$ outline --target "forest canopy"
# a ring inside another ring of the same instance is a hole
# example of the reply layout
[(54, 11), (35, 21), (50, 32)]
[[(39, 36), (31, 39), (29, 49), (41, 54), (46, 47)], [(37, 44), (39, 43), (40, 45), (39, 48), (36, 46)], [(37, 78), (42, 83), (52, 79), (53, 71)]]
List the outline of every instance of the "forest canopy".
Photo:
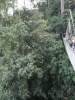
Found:
[[(39, 9), (34, 9), (30, 10), (25, 7), (22, 8), (24, 9), (15, 9), (15, 4), (16, 0), (5, 0), (0, 0), (0, 100), (50, 100), (74, 100), (75, 98), (75, 73), (72, 66), (71, 65), (68, 57), (66, 53), (62, 39), (62, 26), (60, 5), (60, 1), (58, 0), (44, 0), (44, 3), (42, 0), (37, 4), (38, 8)], [(11, 7), (13, 10), (13, 15), (8, 15), (8, 9)], [(65, 0), (65, 9), (69, 9), (69, 5), (68, 0)], [(31, 0), (32, 4), (34, 0)], [(64, 19), (64, 23), (65, 25), (65, 21)]]

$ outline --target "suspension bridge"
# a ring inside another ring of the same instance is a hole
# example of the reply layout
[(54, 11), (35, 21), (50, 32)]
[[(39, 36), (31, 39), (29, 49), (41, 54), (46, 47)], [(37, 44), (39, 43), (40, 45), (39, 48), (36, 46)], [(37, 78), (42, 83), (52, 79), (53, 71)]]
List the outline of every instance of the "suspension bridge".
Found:
[[(74, 37), (75, 32), (75, 28), (72, 14), (71, 8), (69, 8), (69, 18), (67, 19), (68, 21), (67, 28), (65, 34), (66, 35), (63, 35), (63, 40), (65, 48), (71, 63), (75, 71), (75, 35)], [(61, 0), (61, 17), (64, 11), (64, 0)], [(65, 33), (61, 33), (63, 34)], [(75, 7), (75, 6), (74, 5), (74, 7)]]

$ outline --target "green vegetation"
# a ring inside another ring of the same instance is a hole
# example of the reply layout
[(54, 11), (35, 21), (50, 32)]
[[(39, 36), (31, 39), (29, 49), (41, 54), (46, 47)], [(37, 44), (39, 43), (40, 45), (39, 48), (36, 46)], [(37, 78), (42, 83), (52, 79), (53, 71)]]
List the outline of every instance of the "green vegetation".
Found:
[[(24, 8), (21, 10), (15, 10), (13, 15), (11, 16), (7, 14), (3, 16), (1, 13), (0, 18), (1, 22), (0, 25), (0, 100), (49, 100), (74, 100), (75, 98), (75, 73), (73, 70), (73, 68), (70, 63), (64, 47), (61, 35), (62, 35), (62, 28), (61, 19), (60, 8), (60, 4), (59, 0), (46, 0), (46, 2), (44, 2), (38, 3), (38, 11), (37, 9), (31, 10)], [(5, 0), (0, 0), (1, 4), (6, 4)], [(66, 9), (68, 6), (67, 0), (65, 1), (66, 5)], [(5, 8), (1, 7), (1, 8), (1, 11)], [(12, 0), (14, 5), (15, 0)], [(3, 10), (6, 12), (8, 11)], [(34, 0), (32, 0), (33, 3)], [(8, 4), (10, 3), (9, 1)]]

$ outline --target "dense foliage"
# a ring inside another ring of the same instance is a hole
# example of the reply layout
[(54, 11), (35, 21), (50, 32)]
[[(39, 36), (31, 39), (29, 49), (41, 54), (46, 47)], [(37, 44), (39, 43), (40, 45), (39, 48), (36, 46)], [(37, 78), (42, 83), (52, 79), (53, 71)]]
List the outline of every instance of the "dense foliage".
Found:
[[(61, 15), (60, 12), (60, 4), (59, 0), (47, 0), (47, 1), (39, 3), (38, 4), (39, 9), (29, 10), (25, 8), (21, 10), (15, 10), (14, 14), (12, 16), (8, 15), (3, 17), (1, 13), (0, 20), (1, 18), (0, 29), (0, 100), (49, 100), (74, 100), (75, 98), (75, 73), (70, 63), (64, 47), (61, 35), (62, 33)], [(67, 0), (65, 1), (66, 5), (66, 9), (68, 6)]]

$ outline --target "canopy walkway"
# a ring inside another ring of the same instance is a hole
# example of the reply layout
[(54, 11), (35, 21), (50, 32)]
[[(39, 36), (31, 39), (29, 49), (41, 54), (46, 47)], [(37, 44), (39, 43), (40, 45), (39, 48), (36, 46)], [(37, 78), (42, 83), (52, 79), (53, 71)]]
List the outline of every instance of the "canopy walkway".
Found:
[(70, 15), (68, 19), (68, 23), (66, 31), (65, 36), (63, 36), (63, 40), (67, 54), (68, 54), (70, 61), (75, 71), (75, 35), (74, 37), (75, 33), (75, 30), (74, 23), (72, 15), (71, 9), (69, 9), (69, 15)]

